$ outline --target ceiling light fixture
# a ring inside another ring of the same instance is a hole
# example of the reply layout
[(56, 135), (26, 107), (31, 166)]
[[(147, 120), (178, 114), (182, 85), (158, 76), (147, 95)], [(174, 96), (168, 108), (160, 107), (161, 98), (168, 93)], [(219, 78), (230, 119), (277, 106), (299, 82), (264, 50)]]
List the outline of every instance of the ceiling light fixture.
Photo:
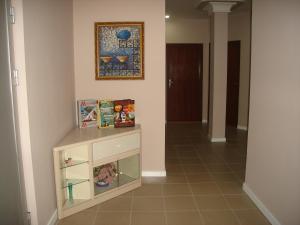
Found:
[(165, 15), (165, 19), (169, 19), (170, 17), (170, 15)]

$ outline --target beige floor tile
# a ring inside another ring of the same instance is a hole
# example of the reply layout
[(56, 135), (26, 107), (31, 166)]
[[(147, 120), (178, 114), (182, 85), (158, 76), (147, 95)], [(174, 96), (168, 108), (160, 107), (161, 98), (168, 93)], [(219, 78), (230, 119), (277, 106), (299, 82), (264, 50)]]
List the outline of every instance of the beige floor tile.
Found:
[[(129, 225), (130, 223), (130, 212), (99, 212), (97, 215), (95, 222), (95, 225)], [(80, 225), (85, 225), (84, 223)]]
[(216, 195), (221, 194), (221, 192), (219, 188), (215, 182), (201, 182), (203, 183), (191, 184), (192, 191), (194, 195)]
[(189, 184), (164, 184), (163, 187), (163, 192), (164, 196), (185, 195), (190, 195), (192, 194), (188, 185)]
[(264, 216), (257, 210), (239, 210), (235, 212), (241, 222), (242, 225), (270, 225), (270, 224)]
[(180, 159), (176, 158), (169, 158), (167, 155), (166, 158), (165, 162), (167, 166), (170, 165), (176, 165), (180, 164)]
[(188, 150), (190, 151), (178, 151), (178, 155), (177, 153), (178, 157), (180, 157), (181, 159), (184, 158), (197, 158), (197, 154), (196, 151), (192, 150)]
[(189, 151), (194, 150), (194, 145), (190, 143), (190, 140), (189, 139), (185, 139), (181, 136), (181, 137), (176, 139), (177, 143), (175, 146), (176, 150), (183, 151)]
[(225, 154), (224, 159), (227, 163), (242, 163), (243, 161), (243, 157), (240, 155), (234, 155), (230, 156), (226, 155)]
[(161, 184), (166, 182), (167, 178), (168, 177), (142, 177), (142, 184)]
[(194, 204), (193, 197), (183, 196), (178, 196), (174, 197), (165, 197), (165, 207), (167, 211), (174, 210), (196, 210), (196, 205)]
[(198, 158), (181, 158), (180, 160), (181, 164), (189, 165), (192, 164), (198, 164), (198, 165), (202, 164), (202, 160)]
[(166, 214), (167, 220), (167, 224), (170, 225), (203, 225), (203, 220), (197, 211), (192, 211), (186, 212), (180, 211), (178, 212), (167, 212)]
[(245, 179), (245, 172), (236, 172), (234, 173), (237, 178), (241, 181), (244, 181)]
[(242, 164), (246, 164), (247, 160), (247, 154), (245, 154), (242, 158), (241, 164), (242, 162)]
[(225, 162), (223, 158), (213, 155), (202, 155), (202, 157), (201, 157), (204, 163), (223, 163)]
[(233, 163), (229, 164), (229, 167), (235, 172), (239, 171), (243, 171), (244, 173), (245, 169), (245, 164), (237, 163)]
[(173, 165), (180, 164), (180, 161), (178, 157), (176, 156), (165, 155), (165, 164), (168, 165)]
[(197, 205), (200, 211), (209, 210), (224, 210), (229, 209), (229, 205), (224, 198), (225, 197), (219, 196), (197, 196), (195, 197)]
[(245, 195), (240, 195), (236, 196), (225, 196), (225, 198), (229, 204), (232, 209), (252, 209), (256, 208), (254, 204), (250, 198)]
[(88, 211), (84, 210), (86, 211), (80, 212), (65, 218), (61, 220), (59, 220), (58, 225), (83, 225), (81, 224), (88, 225), (93, 225), (96, 217), (97, 213), (96, 211)]
[[(207, 141), (207, 126), (202, 126), (194, 123), (173, 123), (167, 125), (167, 132), (171, 138), (172, 145), (168, 145), (169, 140), (167, 137), (167, 146), (171, 149), (170, 154), (174, 154), (174, 150), (176, 150), (176, 162), (180, 161), (184, 172), (177, 170), (177, 174), (185, 175), (191, 187), (198, 206), (206, 219), (206, 225), (233, 225), (238, 224), (237, 216), (232, 213), (231, 209), (238, 210), (235, 212), (240, 212), (241, 221), (246, 222), (251, 217), (250, 213), (241, 214), (250, 207), (255, 211), (255, 207), (251, 201), (243, 194), (242, 187), (242, 182), (245, 176), (245, 164), (246, 154), (247, 132), (241, 132), (234, 129), (227, 129), (227, 143), (211, 143)], [(166, 198), (165, 205), (173, 210), (189, 210), (189, 207), (185, 207), (181, 205), (192, 206), (191, 202), (179, 199), (175, 198)], [(167, 175), (176, 174), (174, 166)], [(178, 216), (174, 224), (182, 218), (185, 220), (183, 216)], [(208, 180), (207, 172), (210, 173), (212, 180)], [(183, 182), (184, 178), (171, 178), (175, 180), (179, 179)], [(179, 211), (172, 211), (175, 217)], [(252, 217), (259, 217), (252, 212)], [(183, 222), (178, 222), (181, 224), (187, 224)]]
[(221, 190), (224, 195), (238, 194), (242, 194), (243, 192), (242, 188), (242, 184), (241, 183), (233, 182), (219, 182), (218, 184)]
[(166, 171), (166, 175), (168, 176), (179, 175), (185, 175), (183, 171), (181, 172), (174, 172)]
[(157, 197), (134, 197), (133, 200), (133, 205), (132, 210), (137, 211), (162, 211), (163, 209), (163, 198)]
[(197, 149), (198, 154), (202, 157), (201, 158), (209, 156), (218, 156), (218, 154), (217, 154), (213, 151), (214, 147), (214, 144), (210, 143), (211, 144), (206, 144), (206, 143), (204, 144), (199, 144), (203, 147)]
[(202, 213), (206, 225), (239, 225), (239, 224), (236, 218), (232, 212), (230, 211), (207, 211)]
[(207, 172), (207, 170), (203, 165), (199, 164), (193, 164), (188, 165), (183, 165), (183, 168), (186, 174), (196, 174), (200, 173)]
[(185, 175), (183, 174), (179, 175), (170, 175), (166, 177), (166, 179), (165, 183), (171, 184), (174, 183), (187, 183), (187, 179)]
[(133, 191), (128, 191), (130, 192), (127, 192), (119, 196), (120, 197), (132, 197), (133, 195)]
[(229, 167), (225, 164), (207, 164), (207, 167), (209, 171), (213, 173), (216, 172), (221, 172), (225, 173), (232, 172), (230, 168), (231, 167)]
[(181, 165), (166, 165), (166, 171), (168, 175), (168, 173), (171, 174), (183, 174), (184, 172), (184, 171)]
[(213, 179), (217, 182), (235, 182), (239, 180), (239, 178), (233, 173), (212, 173), (212, 175)]
[(177, 158), (178, 156), (177, 157), (177, 152), (175, 148), (172, 146), (168, 146), (170, 147), (166, 146), (166, 150), (165, 152), (166, 156), (166, 160), (168, 158)]
[(132, 220), (131, 225), (166, 225), (166, 221), (165, 216), (163, 212), (133, 212), (132, 216)]
[(162, 185), (160, 184), (143, 184), (142, 186), (134, 190), (133, 193), (134, 196), (162, 196)]
[(188, 173), (187, 178), (189, 182), (190, 183), (197, 183), (202, 182), (211, 181), (213, 180), (211, 175), (209, 173), (203, 172), (204, 173), (193, 174), (189, 174)]
[(102, 203), (98, 205), (99, 212), (100, 211), (130, 211), (131, 209), (131, 207), (132, 197), (117, 197)]

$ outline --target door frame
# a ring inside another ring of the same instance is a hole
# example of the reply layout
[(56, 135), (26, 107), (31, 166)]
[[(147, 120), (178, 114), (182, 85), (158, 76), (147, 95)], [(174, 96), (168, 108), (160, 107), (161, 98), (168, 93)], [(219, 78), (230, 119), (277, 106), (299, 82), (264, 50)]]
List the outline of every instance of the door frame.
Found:
[(4, 0), (4, 6), (3, 10), (5, 10), (5, 29), (6, 41), (5, 45), (7, 46), (7, 50), (8, 72), (10, 73), (5, 75), (9, 76), (10, 102), (12, 114), (12, 119), (11, 123), (13, 130), (14, 135), (13, 135), (15, 150), (18, 175), (17, 173), (18, 186), (19, 184), (18, 190), (20, 197), (20, 204), (19, 208), (21, 215), (23, 224), (25, 225), (30, 224), (30, 216), (28, 213), (28, 207), (26, 195), (25, 183), (25, 179), (23, 171), (23, 162), (22, 153), (20, 149), (20, 139), (18, 127), (19, 127), (18, 122), (18, 111), (16, 101), (17, 103), (17, 94), (16, 85), (14, 85), (15, 80), (13, 79), (14, 59), (13, 38), (12, 23), (10, 22), (11, 16), (10, 14), (12, 6), (11, 0)]
[[(202, 51), (201, 60), (200, 77), (200, 81), (201, 91), (199, 92), (200, 94), (201, 103), (200, 104), (201, 110), (201, 115), (199, 115), (199, 123), (202, 123), (203, 105), (203, 59), (204, 53), (203, 55), (204, 47), (204, 43), (166, 43), (165, 49), (167, 49), (167, 45), (197, 45), (201, 46)], [(165, 124), (167, 124), (168, 120), (167, 121), (168, 105), (168, 83), (167, 64), (167, 50), (165, 54), (166, 55), (166, 59), (165, 74), (165, 100), (166, 98), (165, 105), (165, 109), (166, 107), (165, 114)], [(180, 123), (180, 121), (171, 121), (171, 123)], [(193, 122), (198, 122), (196, 121), (190, 121)], [(188, 122), (187, 120), (186, 122)]]
[[(238, 124), (239, 116), (239, 107), (240, 89), (240, 73), (241, 55), (241, 40), (232, 40), (228, 41), (228, 49), (227, 56), (228, 54), (227, 61), (227, 73), (226, 96), (226, 118), (225, 123), (226, 121), (226, 127), (228, 127), (228, 126), (237, 128)], [(236, 122), (235, 126), (228, 125), (228, 113), (227, 108), (228, 100), (227, 102), (228, 96), (228, 77), (229, 59), (229, 46), (230, 44), (234, 44), (238, 46), (239, 48), (239, 55), (238, 68), (239, 66), (238, 73), (238, 80), (237, 84), (238, 88), (237, 99), (237, 106), (236, 104), (237, 109), (235, 110), (237, 110), (236, 114), (237, 112), (236, 119), (235, 117)]]
[(6, 11), (7, 15), (7, 20), (10, 12), (10, 7), (14, 7), (14, 12), (17, 17), (14, 24), (8, 23), (10, 57), (11, 65), (11, 69), (17, 69), (19, 73), (19, 85), (12, 88), (14, 105), (15, 129), (20, 163), (20, 172), (22, 185), (23, 199), (27, 213), (27, 217), (30, 221), (32, 225), (38, 225), (38, 221), (36, 199), (35, 185), (33, 171), (33, 164), (31, 148), (29, 118), (29, 109), (27, 93), (26, 69), (24, 32), (23, 1), (13, 0), (5, 0), (7, 9)]

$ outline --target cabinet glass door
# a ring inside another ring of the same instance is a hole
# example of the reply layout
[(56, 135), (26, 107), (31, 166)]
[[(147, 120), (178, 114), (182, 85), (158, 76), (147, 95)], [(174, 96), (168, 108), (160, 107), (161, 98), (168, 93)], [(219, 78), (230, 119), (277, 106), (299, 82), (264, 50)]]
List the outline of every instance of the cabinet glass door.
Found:
[(113, 162), (94, 167), (93, 171), (94, 179), (94, 195), (98, 195), (115, 188), (122, 186), (139, 179), (140, 175), (140, 158), (139, 154), (137, 154), (132, 156)]

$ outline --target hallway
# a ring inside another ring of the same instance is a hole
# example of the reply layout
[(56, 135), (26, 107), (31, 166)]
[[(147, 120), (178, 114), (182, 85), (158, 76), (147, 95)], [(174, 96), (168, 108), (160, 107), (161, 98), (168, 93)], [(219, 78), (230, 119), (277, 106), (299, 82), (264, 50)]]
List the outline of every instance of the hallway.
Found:
[(267, 221), (242, 190), (242, 184), (244, 180), (246, 153), (247, 132), (234, 129), (227, 129), (227, 135), (228, 139), (227, 143), (209, 143), (206, 137), (206, 127), (198, 123), (179, 123), (168, 125), (166, 139), (166, 163), (167, 177), (151, 177), (143, 178), (143, 186), (138, 189), (61, 220), (59, 225), (269, 225)]
[(208, 141), (207, 134), (207, 126), (196, 123), (177, 123), (167, 125), (166, 142), (166, 164), (168, 175), (174, 173), (173, 168), (179, 165), (182, 171), (184, 171), (186, 175), (190, 174), (187, 168), (196, 164), (203, 169), (201, 170), (192, 172), (192, 174), (199, 174), (204, 173), (210, 177), (211, 179), (203, 181), (226, 182), (230, 182), (243, 183), (245, 172), (246, 156), (247, 132), (235, 129), (236, 128), (228, 128), (226, 131), (227, 143), (212, 143)]

